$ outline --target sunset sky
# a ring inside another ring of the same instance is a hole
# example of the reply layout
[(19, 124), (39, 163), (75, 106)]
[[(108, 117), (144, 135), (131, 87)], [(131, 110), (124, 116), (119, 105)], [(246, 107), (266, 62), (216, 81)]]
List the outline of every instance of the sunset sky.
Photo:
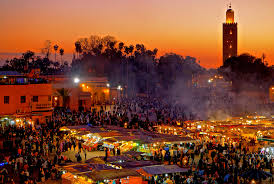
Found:
[(250, 53), (258, 57), (265, 53), (267, 59), (272, 66), (274, 63), (274, 25), (273, 21), (274, 17), (274, 0), (234, 0), (230, 1), (226, 0), (0, 0), (0, 53), (16, 53), (31, 50), (38, 53), (42, 47), (45, 40), (50, 40), (65, 49), (65, 53), (72, 53), (74, 48), (74, 42), (81, 37), (88, 37), (91, 35), (110, 35), (115, 36), (118, 40), (123, 41), (127, 44), (144, 43), (149, 49), (158, 48), (160, 53), (173, 52), (186, 56), (192, 56), (201, 61), (201, 65), (205, 67), (219, 67), (222, 63), (222, 24), (225, 20), (225, 13), (227, 5), (232, 1), (232, 7), (235, 12), (236, 21), (238, 22), (238, 32), (239, 36), (238, 41), (239, 53)]

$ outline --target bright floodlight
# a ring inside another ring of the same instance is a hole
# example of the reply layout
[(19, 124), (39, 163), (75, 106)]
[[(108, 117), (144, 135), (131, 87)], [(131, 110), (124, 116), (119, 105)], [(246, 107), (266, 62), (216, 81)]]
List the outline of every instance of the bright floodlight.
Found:
[(109, 86), (110, 88), (110, 84), (109, 83), (106, 84), (108, 88)]
[(116, 88), (119, 90), (121, 90), (121, 86), (120, 85)]
[(80, 79), (76, 77), (75, 79), (74, 77), (74, 83), (79, 83), (80, 81)]

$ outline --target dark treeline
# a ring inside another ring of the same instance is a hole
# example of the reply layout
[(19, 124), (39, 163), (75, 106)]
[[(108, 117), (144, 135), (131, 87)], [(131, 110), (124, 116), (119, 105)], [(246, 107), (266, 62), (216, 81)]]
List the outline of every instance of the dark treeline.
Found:
[(269, 67), (267, 62), (265, 61), (264, 60), (264, 56), (261, 58), (257, 58), (251, 55), (247, 54), (243, 54), (241, 55), (236, 57), (232, 57), (225, 61), (225, 63), (219, 68), (219, 72), (225, 77), (225, 79), (232, 82), (233, 91), (237, 92), (248, 91), (246, 90), (264, 91), (268, 91), (272, 83), (273, 85), (273, 80), (274, 76), (273, 67)]
[[(64, 55), (64, 49), (60, 48), (58, 51), (59, 46), (57, 45), (52, 45), (51, 41), (47, 40), (46, 40), (44, 44), (43, 48), (41, 48), (41, 52), (44, 56), (36, 56), (34, 52), (29, 50), (22, 54), (23, 55), (19, 58), (14, 58), (10, 60), (6, 60), (6, 63), (2, 66), (0, 70), (12, 71), (16, 71), (22, 73), (27, 73), (31, 71), (31, 69), (40, 69), (41, 74), (44, 75), (63, 74), (69, 72), (70, 72), (70, 67), (67, 61), (63, 62), (62, 56)], [(50, 55), (52, 54), (52, 50), (54, 50), (55, 54), (55, 60), (50, 60)], [(57, 51), (59, 52), (60, 58), (60, 62), (57, 61)]]
[(70, 66), (69, 66), (68, 62), (64, 62), (64, 64), (61, 64), (58, 62), (51, 61), (48, 57), (35, 56), (35, 53), (31, 51), (28, 51), (24, 53), (23, 54), (21, 58), (14, 58), (10, 60), (7, 60), (6, 62), (1, 69), (1, 70), (10, 71), (17, 71), (21, 73), (26, 73), (30, 71), (32, 69), (36, 69), (40, 68), (41, 74), (47, 75), (54, 74), (62, 74), (70, 70)]
[(117, 41), (114, 37), (108, 36), (102, 37), (96, 36), (92, 36), (89, 38), (83, 38), (78, 40), (75, 44), (76, 56), (72, 63), (72, 72), (79, 75), (107, 76), (112, 86), (122, 85), (128, 90), (128, 94), (132, 94), (133, 90), (136, 93), (153, 94), (155, 95), (172, 89), (179, 79), (182, 85), (187, 86), (191, 81), (193, 74), (204, 71), (206, 70), (196, 63), (196, 59), (191, 57), (184, 57), (174, 54), (167, 54), (158, 58), (156, 57), (158, 49), (149, 50), (142, 44), (130, 45), (126, 45), (122, 42)]
[[(200, 115), (201, 119), (219, 116), (226, 117), (233, 112), (247, 113), (265, 109), (258, 105), (269, 103), (268, 96), (269, 87), (273, 84), (273, 67), (268, 66), (265, 57), (257, 58), (248, 54), (245, 54), (230, 58), (219, 69), (207, 70), (199, 65), (196, 58), (188, 56), (184, 57), (173, 53), (169, 53), (157, 58), (158, 49), (149, 50), (142, 44), (126, 44), (110, 36), (101, 37), (92, 35), (88, 38), (81, 38), (75, 42), (75, 53), (70, 65), (61, 59), (65, 51), (56, 45), (52, 46), (50, 41), (46, 41), (42, 51), (44, 57), (37, 56), (31, 51), (24, 52), (21, 58), (15, 58), (7, 61), (1, 70), (14, 70), (23, 73), (27, 73), (33, 68), (40, 68), (42, 74), (65, 74), (82, 77), (88, 76), (101, 77), (107, 77), (112, 88), (122, 85), (124, 94), (129, 97), (133, 97), (137, 94), (145, 96), (159, 97), (167, 101), (167, 103), (174, 105), (181, 105), (185, 110), (192, 114)], [(225, 80), (232, 82), (232, 88), (228, 90), (222, 87), (195, 89), (192, 83), (193, 76), (199, 76), (199, 74), (219, 74), (223, 76)], [(52, 49), (55, 54), (55, 62), (49, 59)], [(263, 98), (257, 96), (253, 96), (248, 92), (264, 94)], [(60, 59), (60, 62), (57, 61), (57, 51)], [(234, 107), (232, 104), (238, 104)]]

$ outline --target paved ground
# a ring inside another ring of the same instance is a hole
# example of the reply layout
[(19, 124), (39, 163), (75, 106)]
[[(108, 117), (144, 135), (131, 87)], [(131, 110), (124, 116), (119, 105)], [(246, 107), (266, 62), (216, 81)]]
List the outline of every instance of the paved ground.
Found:
[[(76, 162), (77, 161), (75, 155), (76, 154), (78, 153), (78, 149), (77, 149), (74, 151), (73, 149), (62, 153), (64, 155), (69, 158), (74, 162)], [(105, 152), (103, 151), (94, 151), (88, 152), (87, 150), (86, 154), (87, 152), (87, 156), (86, 160), (87, 160), (94, 157), (101, 156), (105, 156)], [(80, 154), (82, 158), (82, 162), (85, 162), (85, 158), (83, 150)]]

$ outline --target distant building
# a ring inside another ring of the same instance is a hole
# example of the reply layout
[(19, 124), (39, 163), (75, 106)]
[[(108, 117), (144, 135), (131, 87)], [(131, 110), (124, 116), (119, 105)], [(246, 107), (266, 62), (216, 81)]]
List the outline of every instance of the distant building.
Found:
[(206, 74), (199, 74), (192, 77), (192, 86), (196, 88), (209, 88), (214, 89), (219, 88), (225, 90), (231, 90), (232, 84), (230, 80), (230, 82), (225, 80), (221, 75), (205, 73)]
[(52, 112), (53, 111), (52, 104), (52, 85), (46, 82), (46, 80), (37, 78), (30, 78), (17, 72), (11, 71), (1, 71), (0, 74), (0, 120), (6, 120), (13, 123), (27, 123), (25, 122), (36, 124), (46, 123), (46, 122), (51, 120)]
[(273, 103), (274, 103), (274, 85), (272, 85), (269, 89), (269, 94), (270, 102)]
[(68, 91), (69, 94), (68, 103), (65, 105), (72, 110), (91, 110), (94, 106), (99, 105), (110, 104), (117, 100), (121, 98), (123, 88), (121, 86), (118, 90), (118, 86), (114, 86), (109, 83), (107, 77), (79, 77), (75, 82), (75, 78), (69, 75), (68, 76), (62, 75), (55, 76), (40, 76), (48, 81), (52, 84), (54, 103), (53, 101), (54, 107), (64, 107), (64, 101), (62, 96), (59, 96), (58, 91), (63, 88)]
[(229, 6), (229, 8), (226, 12), (226, 21), (223, 25), (223, 62), (224, 62), (229, 58), (235, 56), (237, 56), (237, 34), (237, 24), (238, 23), (234, 22), (234, 12), (231, 8), (231, 6)]

